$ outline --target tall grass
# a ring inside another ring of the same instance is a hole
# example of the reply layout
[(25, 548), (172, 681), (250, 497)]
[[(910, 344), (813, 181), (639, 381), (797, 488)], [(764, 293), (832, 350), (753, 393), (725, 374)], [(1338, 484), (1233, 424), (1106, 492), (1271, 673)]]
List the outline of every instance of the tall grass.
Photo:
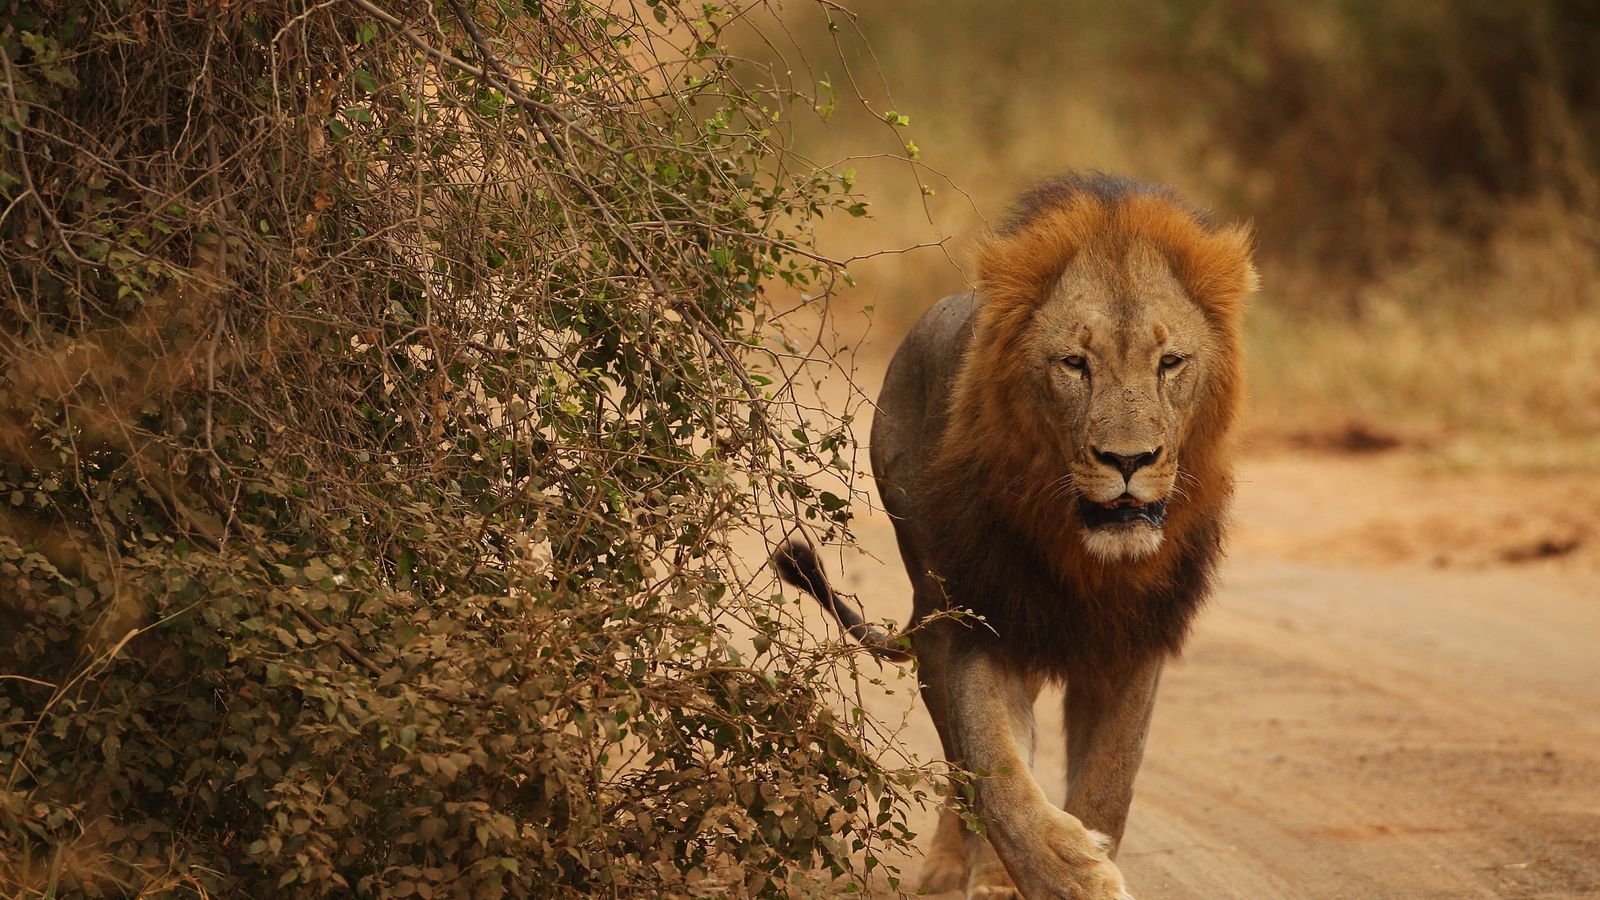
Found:
[(1251, 422), (1258, 436), (1313, 433), (1360, 423), (1421, 447), (1436, 461), (1451, 465), (1573, 470), (1600, 466), (1600, 276), (1600, 259), (1583, 249), (1577, 233), (1594, 225), (1571, 214), (1542, 209), (1508, 212), (1508, 222), (1484, 243), (1432, 239), (1437, 250), (1391, 269), (1359, 290), (1360, 307), (1353, 311), (1334, 305), (1312, 310), (1302, 299), (1318, 295), (1327, 276), (1308, 268), (1286, 270), (1248, 318)]

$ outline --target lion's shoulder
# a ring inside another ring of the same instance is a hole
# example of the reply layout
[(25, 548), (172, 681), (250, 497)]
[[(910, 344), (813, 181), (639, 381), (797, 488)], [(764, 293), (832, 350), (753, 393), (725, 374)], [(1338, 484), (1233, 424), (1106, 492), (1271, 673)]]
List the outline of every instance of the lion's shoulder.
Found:
[(929, 456), (942, 437), (947, 422), (950, 397), (963, 356), (971, 342), (973, 321), (979, 300), (970, 292), (945, 297), (921, 316), (902, 341), (891, 360), (877, 400), (871, 435), (870, 453), (873, 471), (887, 510), (898, 518), (914, 515), (915, 495)]

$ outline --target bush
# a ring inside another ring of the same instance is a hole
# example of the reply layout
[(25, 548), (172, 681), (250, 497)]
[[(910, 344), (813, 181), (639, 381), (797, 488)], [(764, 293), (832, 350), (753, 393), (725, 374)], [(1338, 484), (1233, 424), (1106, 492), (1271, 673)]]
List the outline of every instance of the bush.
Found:
[(780, 361), (802, 353), (768, 321), (762, 287), (773, 279), (818, 294), (840, 272), (808, 249), (811, 220), (854, 199), (838, 178), (779, 159), (771, 121), (784, 100), (736, 81), (718, 45), (737, 9), (649, 2), (633, 10), (578, 2), (522, 5), (208, 4), (0, 0), (4, 156), (0, 158), (0, 614), (0, 888), (15, 895), (160, 891), (300, 895), (779, 894), (801, 889), (807, 875), (860, 877), (882, 848), (902, 845), (910, 773), (875, 763), (867, 724), (838, 716), (824, 676), (838, 660), (794, 631), (765, 579), (741, 578), (728, 543), (736, 527), (799, 521), (833, 537), (847, 518), (842, 499), (807, 486), (817, 470), (847, 470), (848, 417), (800, 417)]

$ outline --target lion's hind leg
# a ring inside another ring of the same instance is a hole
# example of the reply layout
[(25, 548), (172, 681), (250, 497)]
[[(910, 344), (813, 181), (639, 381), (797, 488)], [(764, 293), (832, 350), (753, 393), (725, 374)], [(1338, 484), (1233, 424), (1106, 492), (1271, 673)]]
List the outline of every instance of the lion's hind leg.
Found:
[(987, 900), (1011, 900), (1022, 896), (988, 838), (970, 831), (966, 835), (966, 858), (967, 880), (965, 893), (967, 898), (983, 898)]
[(948, 806), (941, 810), (938, 826), (920, 872), (918, 884), (919, 892), (933, 894), (962, 890), (967, 897), (980, 897), (998, 900), (1020, 896), (1004, 866), (986, 838), (968, 829), (961, 816), (953, 807)]
[(919, 888), (928, 893), (939, 893), (957, 890), (963, 886), (967, 870), (967, 854), (964, 823), (952, 807), (947, 806), (940, 811), (938, 826), (920, 871)]
[(918, 886), (920, 892), (932, 894), (963, 890), (967, 897), (980, 897), (999, 900), (1021, 896), (988, 839), (968, 829), (961, 816), (952, 805), (941, 810), (937, 829), (921, 870)]

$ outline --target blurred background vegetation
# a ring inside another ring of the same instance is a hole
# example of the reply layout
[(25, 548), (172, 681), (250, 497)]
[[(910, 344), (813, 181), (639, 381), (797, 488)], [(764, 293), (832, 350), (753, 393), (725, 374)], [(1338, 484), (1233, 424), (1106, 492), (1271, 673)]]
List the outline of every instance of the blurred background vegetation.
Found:
[[(812, 72), (844, 98), (859, 90), (868, 103), (819, 98), (824, 114), (792, 122), (801, 152), (855, 174), (856, 187), (874, 201), (866, 216), (825, 223), (822, 244), (839, 256), (939, 242), (941, 246), (876, 256), (852, 265), (864, 306), (872, 307), (880, 352), (937, 297), (966, 288), (964, 243), (1029, 182), (1067, 168), (1105, 169), (1172, 184), (1220, 217), (1256, 223), (1265, 288), (1250, 316), (1251, 432), (1258, 441), (1340, 439), (1339, 434), (1366, 434), (1426, 446), (1447, 464), (1589, 467), (1600, 457), (1600, 103), (1600, 4), (1570, 0), (1381, 3), (1376, 0), (1321, 0), (1293, 5), (1254, 0), (1151, 0), (1129, 4), (1019, 0), (962, 0), (929, 6), (891, 0), (844, 13), (828, 6), (796, 5), (784, 14), (798, 48), (777, 63), (782, 70)], [(839, 45), (849, 66), (823, 63)], [(767, 47), (751, 47), (752, 58), (771, 59)], [(862, 159), (863, 144), (885, 152)]]

